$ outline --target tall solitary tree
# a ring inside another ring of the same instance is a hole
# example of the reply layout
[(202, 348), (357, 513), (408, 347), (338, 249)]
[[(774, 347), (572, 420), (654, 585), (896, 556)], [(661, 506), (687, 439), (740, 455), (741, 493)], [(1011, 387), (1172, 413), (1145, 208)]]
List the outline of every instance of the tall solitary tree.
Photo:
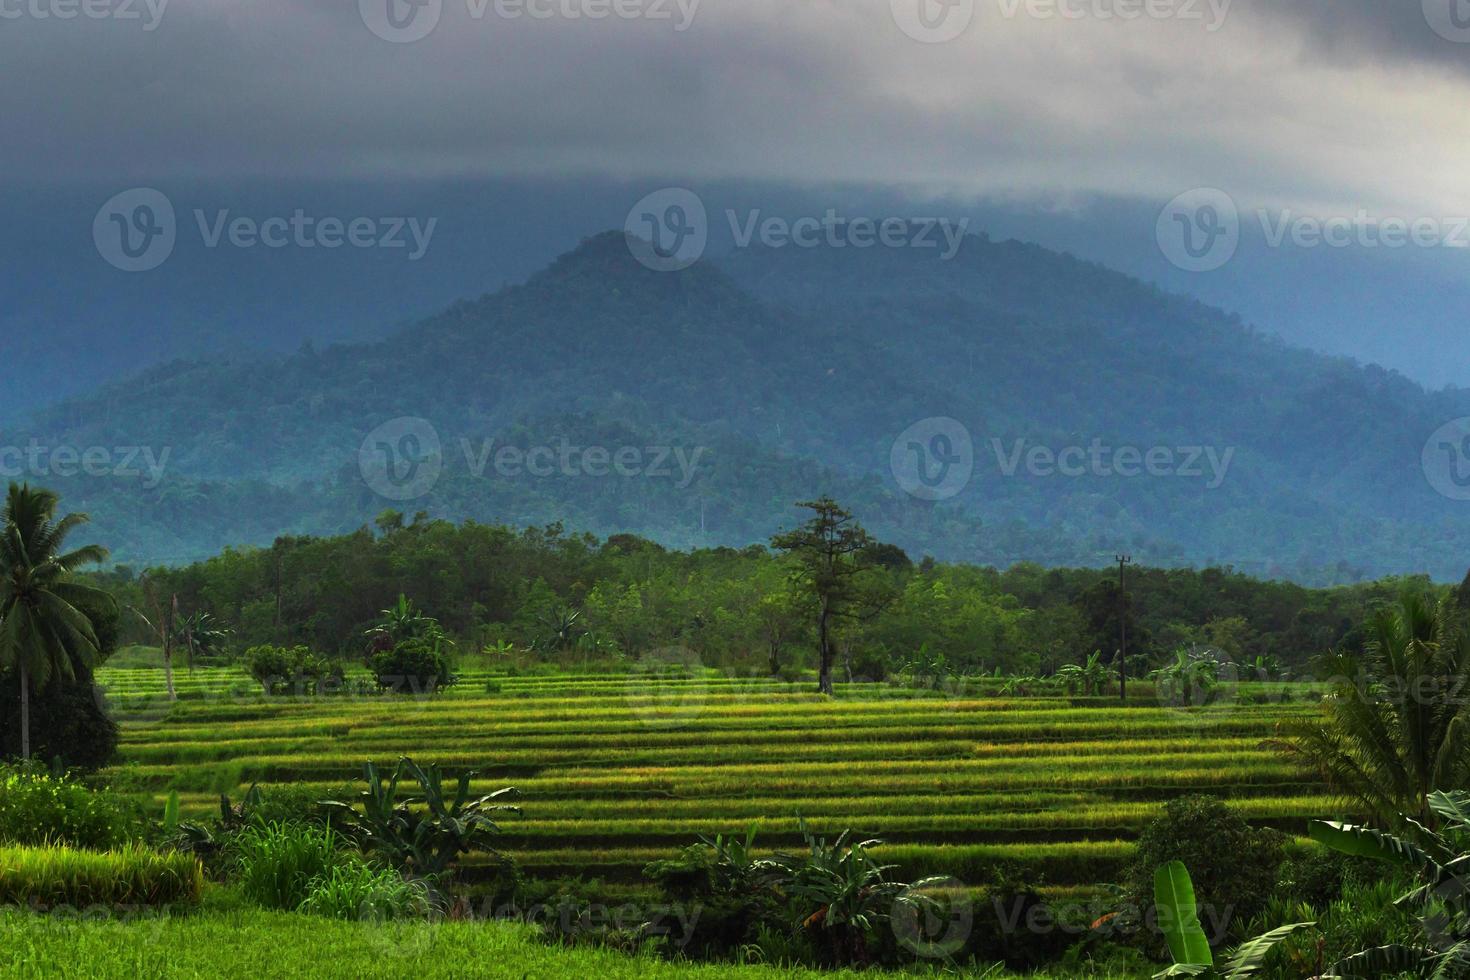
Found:
[(861, 618), (865, 611), (876, 613), (883, 603), (883, 594), (864, 574), (879, 567), (873, 557), (871, 537), (849, 512), (827, 497), (797, 504), (813, 512), (813, 516), (797, 528), (772, 537), (772, 547), (789, 555), (794, 562), (793, 582), (815, 607), (816, 630), (819, 658), (819, 692), (833, 694), (832, 670), (835, 658), (834, 628), (842, 621)]
[(66, 537), (89, 519), (82, 513), (55, 519), (59, 498), (51, 491), (10, 484), (0, 532), (0, 667), (17, 670), (20, 685), (22, 757), (30, 759), (30, 695), (45, 688), (56, 679), (74, 680), (76, 665), (91, 667), (101, 653), (97, 630), (88, 610), (104, 609), (114, 602), (106, 593), (74, 582), (74, 572), (82, 565), (106, 561), (107, 550), (95, 545), (64, 552)]

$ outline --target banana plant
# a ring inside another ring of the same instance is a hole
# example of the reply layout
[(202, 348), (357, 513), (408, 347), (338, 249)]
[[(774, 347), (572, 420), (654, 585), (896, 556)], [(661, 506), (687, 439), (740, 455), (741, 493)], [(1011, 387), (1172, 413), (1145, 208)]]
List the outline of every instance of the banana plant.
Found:
[(1285, 680), (1287, 673), (1281, 660), (1273, 654), (1262, 654), (1243, 662), (1243, 675), (1262, 682), (1277, 679)]
[(1312, 927), (1315, 923), (1300, 923), (1284, 926), (1242, 943), (1230, 952), (1225, 963), (1217, 965), (1214, 954), (1200, 922), (1193, 883), (1186, 866), (1181, 861), (1171, 861), (1155, 871), (1155, 901), (1158, 921), (1175, 964), (1155, 975), (1155, 979), (1187, 976), (1209, 978), (1213, 980), (1235, 980), (1256, 975), (1262, 968), (1266, 958), (1273, 948), (1299, 930)]
[[(365, 788), (356, 804), (333, 800), (321, 802), (326, 811), (340, 815), (342, 829), (366, 850), (375, 851), (406, 875), (423, 879), (438, 889), (461, 854), (476, 850), (498, 853), (493, 845), (500, 828), (493, 817), (500, 813), (520, 813), (520, 808), (499, 802), (519, 794), (511, 787), (471, 798), (470, 785), (477, 772), (464, 772), (459, 778), (452, 796), (446, 795), (438, 765), (422, 767), (404, 756), (386, 781), (373, 762), (364, 765)], [(406, 776), (418, 784), (418, 792), (399, 796), (399, 786)]]
[(1326, 976), (1346, 978), (1366, 978), (1402, 974), (1449, 978), (1470, 976), (1470, 792), (1433, 792), (1426, 801), (1441, 825), (1436, 832), (1408, 816), (1403, 817), (1410, 836), (1400, 836), (1361, 826), (1330, 822), (1314, 822), (1310, 827), (1311, 838), (1342, 853), (1395, 865), (1415, 876), (1418, 886), (1397, 900), (1396, 906), (1419, 911), (1422, 940), (1416, 944), (1397, 944), (1365, 950), (1341, 959)]
[(1208, 702), (1211, 693), (1219, 682), (1219, 663), (1212, 658), (1186, 649), (1181, 649), (1175, 653), (1175, 660), (1150, 673), (1148, 678), (1157, 684), (1159, 693), (1165, 700), (1184, 707), (1202, 706)]
[(958, 677), (958, 671), (943, 652), (931, 651), (928, 644), (924, 643), (911, 661), (904, 665), (901, 672), (909, 674), (911, 686), (939, 691), (946, 680)]
[(800, 856), (781, 854), (760, 866), (778, 876), (777, 887), (795, 899), (800, 910), (800, 927), (825, 940), (839, 961), (866, 965), (871, 959), (869, 942), (882, 924), (889, 922), (895, 913), (926, 914), (939, 906), (926, 892), (947, 883), (949, 879), (931, 878), (908, 884), (888, 878), (896, 866), (878, 864), (869, 852), (883, 843), (877, 839), (853, 843), (849, 831), (844, 831), (832, 842), (812, 834), (803, 820), (800, 826), (808, 851)]
[(1065, 682), (1070, 691), (1077, 692), (1084, 696), (1101, 696), (1109, 679), (1110, 669), (1102, 663), (1101, 654), (1098, 650), (1090, 655), (1083, 664), (1068, 664), (1058, 669), (1057, 677)]

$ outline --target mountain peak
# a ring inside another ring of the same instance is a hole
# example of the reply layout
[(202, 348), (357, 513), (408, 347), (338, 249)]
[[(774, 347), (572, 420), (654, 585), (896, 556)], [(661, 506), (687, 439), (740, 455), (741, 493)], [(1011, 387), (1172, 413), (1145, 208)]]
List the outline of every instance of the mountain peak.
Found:
[(605, 283), (632, 286), (646, 292), (651, 289), (656, 293), (672, 289), (681, 293), (696, 289), (740, 290), (727, 276), (703, 257), (682, 268), (660, 268), (657, 261), (649, 262), (634, 251), (641, 246), (653, 257), (652, 248), (647, 242), (629, 236), (618, 230), (609, 230), (585, 239), (574, 249), (558, 257), (547, 268), (530, 279), (527, 286), (562, 284), (593, 277)]

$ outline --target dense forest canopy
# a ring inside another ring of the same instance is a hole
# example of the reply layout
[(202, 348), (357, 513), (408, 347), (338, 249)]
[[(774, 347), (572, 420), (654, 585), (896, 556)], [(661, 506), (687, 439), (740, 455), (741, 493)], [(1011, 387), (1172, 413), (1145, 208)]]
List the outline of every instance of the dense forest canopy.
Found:
[[(262, 644), (303, 645), (326, 654), (358, 657), (365, 649), (364, 635), (401, 594), (408, 596), (469, 652), (510, 645), (547, 656), (611, 656), (632, 661), (675, 645), (693, 652), (706, 664), (756, 673), (780, 665), (812, 667), (813, 636), (805, 597), (793, 582), (791, 561), (765, 546), (678, 551), (630, 534), (601, 539), (556, 525), (526, 530), (468, 522), (462, 525), (389, 511), (373, 527), (336, 537), (283, 537), (268, 548), (234, 548), (200, 564), (139, 572), (122, 566), (99, 577), (127, 605), (146, 606), (149, 595), (177, 596), (183, 612), (207, 612), (230, 631), (235, 651)], [(1117, 571), (1017, 565), (1005, 570), (911, 558), (892, 545), (874, 545), (872, 562), (888, 580), (894, 598), (876, 616), (844, 626), (839, 641), (856, 674), (872, 678), (897, 669), (924, 647), (966, 671), (1049, 672), (1098, 650), (1111, 659), (1118, 639)], [(1370, 608), (1394, 601), (1407, 585), (1429, 587), (1427, 579), (1386, 581), (1316, 590), (1286, 582), (1260, 580), (1228, 568), (1193, 570), (1130, 567), (1126, 577), (1131, 652), (1157, 660), (1184, 646), (1217, 648), (1238, 662), (1269, 655), (1298, 669), (1327, 649), (1358, 644), (1356, 632)], [(134, 643), (151, 639), (135, 628)]]

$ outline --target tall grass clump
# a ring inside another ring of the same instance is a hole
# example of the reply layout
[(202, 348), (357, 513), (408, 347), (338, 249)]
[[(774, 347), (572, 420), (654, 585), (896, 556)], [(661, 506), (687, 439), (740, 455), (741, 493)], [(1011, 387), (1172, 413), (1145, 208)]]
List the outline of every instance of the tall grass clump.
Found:
[(267, 909), (300, 912), (339, 919), (381, 921), (428, 916), (432, 909), (427, 888), (420, 882), (407, 881), (395, 871), (376, 867), (351, 848), (350, 842), (329, 828), (293, 823), (277, 822), (252, 824), (237, 835), (232, 845), (240, 890), (247, 899)]
[(265, 908), (286, 911), (296, 910), (309, 896), (318, 880), (330, 876), (334, 869), (349, 863), (351, 856), (343, 852), (341, 838), (329, 829), (274, 822), (251, 825), (241, 831), (233, 842), (239, 885), (246, 898)]
[(160, 853), (135, 843), (107, 852), (78, 850), (58, 845), (38, 846), (0, 846), (0, 903), (44, 907), (66, 905), (81, 908), (98, 905), (121, 906), (151, 906), (199, 902), (204, 880), (203, 867), (195, 856), (174, 852)]
[(404, 880), (396, 871), (374, 868), (362, 862), (352, 862), (335, 867), (325, 876), (314, 880), (310, 892), (297, 909), (302, 913), (353, 921), (384, 921), (426, 917), (432, 910), (428, 890), (421, 882)]

